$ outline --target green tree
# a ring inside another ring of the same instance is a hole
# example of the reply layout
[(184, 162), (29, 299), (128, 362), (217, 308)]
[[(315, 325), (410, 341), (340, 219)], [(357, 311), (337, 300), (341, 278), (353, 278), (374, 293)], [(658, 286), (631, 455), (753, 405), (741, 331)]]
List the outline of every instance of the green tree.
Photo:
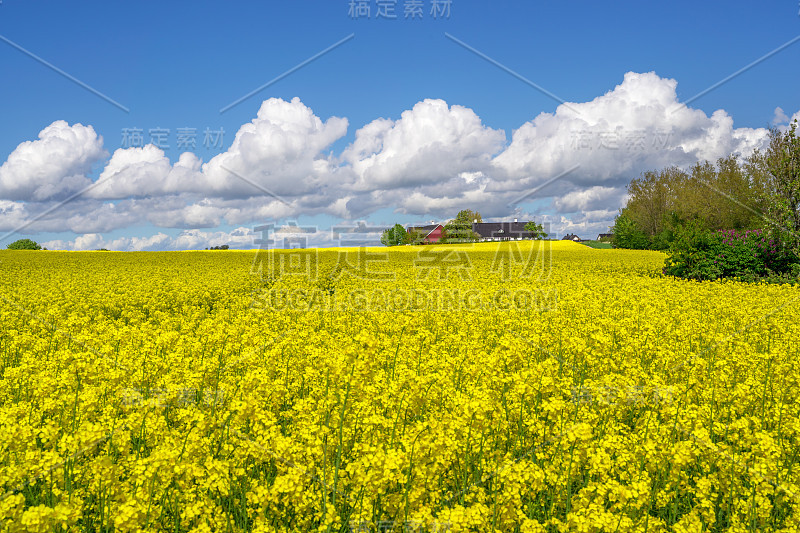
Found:
[(475, 221), (479, 223), (482, 223), (482, 218), (479, 212), (470, 210), (461, 210), (456, 216), (455, 220), (463, 222), (468, 222), (471, 224)]
[(442, 240), (449, 243), (468, 242), (473, 242), (479, 240), (479, 236), (472, 229), (473, 221), (482, 222), (482, 217), (477, 211), (467, 210), (461, 210), (454, 219), (449, 222), (444, 226), (445, 236)]
[(396, 224), (392, 227), (384, 231), (381, 237), (381, 243), (386, 246), (396, 246), (410, 243), (411, 241), (408, 231), (400, 224)]
[(21, 239), (7, 245), (7, 249), (14, 250), (41, 250), (41, 246), (33, 240), (29, 239)]
[(770, 144), (764, 153), (753, 155), (754, 162), (761, 167), (766, 178), (765, 202), (767, 218), (765, 225), (786, 248), (796, 256), (800, 256), (800, 134), (797, 130), (798, 123), (796, 119), (785, 132), (773, 127), (770, 133)]
[(626, 207), (628, 216), (644, 234), (650, 237), (659, 233), (663, 230), (665, 221), (675, 205), (674, 193), (676, 185), (685, 179), (686, 173), (675, 167), (671, 167), (658, 171), (645, 171), (641, 177), (633, 179), (628, 186), (628, 193), (630, 197)]
[(407, 233), (408, 237), (408, 241), (410, 244), (417, 245), (421, 244), (424, 240), (426, 235), (421, 231), (417, 228), (410, 228)]
[(534, 239), (546, 239), (547, 235), (542, 224), (534, 221), (530, 221), (525, 224), (524, 229), (532, 234)]
[(628, 214), (627, 208), (623, 208), (615, 220), (615, 224), (611, 229), (613, 235), (612, 240), (612, 246), (615, 248), (630, 249), (648, 249), (650, 246), (650, 241), (645, 233)]
[(678, 226), (690, 222), (709, 231), (734, 229), (739, 230), (761, 228), (761, 215), (767, 204), (762, 193), (768, 180), (765, 165), (751, 160), (739, 161), (738, 156), (732, 155), (717, 160), (715, 164), (706, 161), (698, 162), (687, 171), (674, 167), (644, 172), (640, 177), (632, 179), (628, 186), (629, 199), (624, 209), (624, 216), (617, 221), (618, 229), (612, 231), (620, 236), (615, 239), (619, 247), (642, 246), (646, 240), (648, 249), (667, 250), (676, 237)]
[(752, 179), (747, 163), (740, 162), (735, 154), (718, 160), (715, 166), (706, 161), (695, 164), (684, 179), (674, 185), (674, 204), (672, 208), (685, 221), (700, 221), (709, 229), (755, 229), (759, 227), (763, 202), (759, 200), (762, 179)]

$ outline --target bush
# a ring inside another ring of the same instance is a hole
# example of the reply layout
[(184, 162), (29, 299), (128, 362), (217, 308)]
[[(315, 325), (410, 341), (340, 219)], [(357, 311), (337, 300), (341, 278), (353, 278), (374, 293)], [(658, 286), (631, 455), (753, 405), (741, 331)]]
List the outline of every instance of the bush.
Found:
[(8, 245), (6, 249), (15, 250), (41, 250), (41, 246), (37, 243), (30, 239), (20, 239)]
[(612, 244), (614, 248), (631, 249), (649, 249), (650, 245), (650, 241), (647, 236), (637, 225), (631, 218), (624, 213), (622, 213), (616, 218), (614, 227), (612, 229)]
[(744, 281), (790, 281), (795, 278), (798, 272), (798, 258), (785, 250), (777, 241), (761, 230), (721, 230), (714, 232), (706, 231), (696, 224), (688, 224), (677, 229), (663, 273), (685, 279), (706, 280), (713, 280), (721, 278), (732, 278)]
[(412, 241), (409, 233), (401, 224), (395, 224), (394, 226), (385, 230), (382, 235), (380, 240), (383, 245), (388, 246), (395, 246), (408, 244)]

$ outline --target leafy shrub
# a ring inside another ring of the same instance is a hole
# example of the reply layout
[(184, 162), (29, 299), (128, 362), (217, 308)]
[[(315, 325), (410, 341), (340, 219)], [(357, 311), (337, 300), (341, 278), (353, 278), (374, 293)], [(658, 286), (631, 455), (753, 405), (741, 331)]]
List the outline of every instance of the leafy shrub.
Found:
[(394, 226), (385, 230), (380, 239), (382, 244), (386, 246), (395, 246), (407, 244), (411, 242), (411, 238), (409, 233), (401, 224), (395, 224)]
[(616, 218), (614, 227), (612, 229), (612, 244), (614, 248), (631, 249), (649, 249), (650, 245), (650, 241), (645, 233), (636, 224), (630, 217), (623, 213)]
[(15, 250), (41, 250), (41, 246), (37, 243), (30, 239), (20, 239), (8, 245), (6, 249)]
[(714, 232), (706, 231), (696, 224), (688, 224), (677, 229), (663, 273), (687, 279), (708, 280), (723, 278), (733, 278), (745, 281), (759, 281), (786, 282), (796, 278), (799, 270), (797, 257), (785, 250), (777, 241), (761, 230), (721, 230)]
[[(669, 250), (676, 237), (676, 232), (678, 227), (685, 223), (680, 217), (677, 212), (673, 211), (666, 215), (662, 224), (662, 229), (650, 239), (651, 244), (650, 248), (654, 250), (660, 250), (664, 251)], [(699, 227), (705, 227), (705, 222), (697, 219), (697, 223), (702, 225)]]

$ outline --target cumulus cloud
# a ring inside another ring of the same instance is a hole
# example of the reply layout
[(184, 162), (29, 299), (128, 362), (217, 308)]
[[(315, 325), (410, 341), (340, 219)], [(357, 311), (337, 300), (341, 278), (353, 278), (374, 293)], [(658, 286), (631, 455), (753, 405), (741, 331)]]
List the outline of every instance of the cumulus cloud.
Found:
[(256, 118), (239, 129), (229, 149), (204, 164), (193, 153), (184, 153), (173, 166), (162, 150), (153, 145), (117, 150), (103, 171), (91, 193), (94, 198), (112, 199), (161, 196), (173, 194), (193, 193), (225, 198), (256, 196), (299, 197), (319, 190), (337, 170), (330, 157), (324, 156), (323, 151), (347, 132), (347, 119), (333, 117), (324, 122), (296, 97), (290, 102), (275, 98), (263, 102)]
[(781, 107), (776, 107), (774, 114), (774, 117), (772, 121), (772, 125), (776, 127), (781, 131), (787, 131), (790, 124), (792, 124), (796, 121), (800, 122), (800, 111), (794, 114), (791, 118), (787, 116)]
[(225, 213), (225, 209), (216, 205), (210, 199), (206, 198), (198, 202), (183, 206), (177, 206), (173, 209), (167, 209), (153, 212), (147, 219), (157, 226), (164, 227), (209, 228), (219, 226)]
[(205, 178), (200, 172), (201, 161), (195, 154), (188, 152), (181, 154), (177, 163), (173, 166), (162, 150), (151, 144), (141, 147), (135, 147), (116, 150), (92, 189), (87, 192), (87, 196), (102, 199), (142, 198), (190, 192), (203, 192), (207, 187)]
[(734, 128), (732, 118), (723, 110), (716, 111), (709, 117), (702, 111), (682, 105), (677, 97), (675, 80), (662, 78), (652, 72), (641, 74), (628, 72), (619, 86), (589, 102), (560, 105), (554, 113), (542, 113), (515, 131), (510, 146), (494, 160), (495, 166), (504, 172), (497, 174), (498, 178), (521, 183), (524, 188), (543, 182), (578, 165), (579, 169), (570, 175), (570, 181), (583, 186), (610, 184), (618, 185), (639, 174), (642, 170), (674, 165), (687, 166), (697, 161), (717, 159), (733, 153), (748, 155), (755, 149), (764, 145), (768, 134), (766, 129)]
[(26, 207), (24, 203), (7, 200), (0, 200), (0, 231), (12, 231), (16, 228), (23, 226), (27, 219)]
[(462, 173), (479, 172), (489, 167), (492, 156), (502, 148), (505, 142), (505, 132), (484, 126), (480, 118), (470, 109), (456, 105), (450, 106), (442, 100), (425, 100), (416, 104), (413, 109), (403, 112), (399, 120), (377, 119), (357, 131), (355, 141), (344, 152), (342, 158), (351, 166), (357, 177), (354, 188), (361, 191), (387, 190), (433, 184), (448, 180)]
[(776, 125), (785, 124), (789, 122), (789, 118), (781, 107), (776, 107), (774, 112), (774, 116), (772, 121), (772, 125)]
[[(230, 243), (231, 235), (212, 231), (216, 228), (319, 215), (351, 220), (389, 208), (403, 214), (446, 219), (462, 208), (479, 209), (486, 218), (521, 217), (524, 209), (517, 204), (537, 205), (538, 216), (564, 231), (606, 229), (624, 200), (626, 183), (643, 171), (675, 165), (683, 167), (735, 153), (746, 156), (767, 143), (768, 131), (762, 128), (735, 128), (731, 115), (720, 109), (710, 115), (679, 103), (676, 81), (650, 73), (627, 73), (618, 86), (588, 102), (570, 102), (549, 113), (541, 113), (515, 129), (508, 140), (504, 131), (487, 127), (472, 109), (440, 100), (422, 100), (396, 119), (377, 118), (357, 130), (353, 141), (337, 155), (329, 151), (347, 133), (348, 119), (333, 117), (323, 120), (300, 100), (264, 100), (255, 118), (239, 129), (229, 149), (205, 163), (192, 153), (183, 153), (174, 163), (155, 145), (116, 150), (86, 194), (50, 212), (60, 199), (93, 183), (88, 175), (108, 155), (93, 127), (57, 121), (40, 132), (38, 140), (21, 143), (0, 167), (0, 228), (10, 229), (34, 221), (28, 231), (70, 231), (85, 236), (61, 243), (72, 248), (161, 249), (206, 247)], [(146, 226), (184, 230), (175, 238), (162, 233), (147, 237), (97, 242), (101, 235), (125, 227)], [(790, 119), (781, 108), (776, 108), (772, 122), (783, 128)], [(570, 173), (551, 184), (547, 181), (571, 169)]]
[(108, 155), (103, 147), (102, 137), (98, 136), (92, 126), (77, 124), (70, 126), (64, 120), (58, 120), (45, 128), (38, 134), (38, 140), (23, 142), (12, 152), (0, 168), (0, 197), (7, 199), (41, 201), (60, 197), (81, 190), (92, 183), (87, 176), (95, 165)]
[[(42, 246), (52, 250), (97, 250), (103, 248), (116, 251), (148, 251), (199, 250), (227, 244), (231, 249), (240, 249), (249, 250), (259, 248), (255, 241), (262, 236), (254, 233), (253, 228), (239, 227), (229, 231), (205, 231), (198, 229), (185, 230), (174, 236), (170, 236), (162, 232), (146, 237), (123, 237), (108, 239), (98, 233), (87, 233), (79, 236), (72, 240), (53, 240), (42, 243)], [(281, 248), (295, 246), (299, 237), (303, 239), (305, 247), (322, 247), (335, 245), (339, 243), (330, 229), (303, 226), (294, 223), (275, 226), (269, 236), (273, 241), (272, 248)]]
[(612, 187), (595, 186), (586, 189), (576, 190), (554, 199), (553, 205), (558, 213), (571, 213), (603, 210), (604, 207), (620, 205), (623, 201), (625, 193), (620, 191), (620, 189)]
[(223, 196), (274, 194), (287, 197), (299, 197), (313, 192), (327, 185), (336, 169), (331, 157), (326, 157), (323, 153), (331, 144), (345, 135), (349, 122), (343, 118), (333, 117), (324, 122), (296, 97), (290, 102), (274, 98), (263, 102), (255, 119), (239, 129), (231, 146), (226, 152), (215, 157), (201, 168), (210, 188), (207, 192)]
[(95, 250), (103, 248), (116, 251), (188, 250), (197, 250), (226, 244), (234, 248), (248, 249), (253, 248), (253, 234), (249, 228), (241, 227), (228, 232), (222, 231), (205, 232), (200, 230), (186, 230), (174, 237), (168, 235), (161, 232), (148, 237), (124, 237), (108, 240), (98, 233), (89, 233), (81, 235), (70, 241), (60, 240), (54, 240), (43, 243), (44, 247), (53, 250)]

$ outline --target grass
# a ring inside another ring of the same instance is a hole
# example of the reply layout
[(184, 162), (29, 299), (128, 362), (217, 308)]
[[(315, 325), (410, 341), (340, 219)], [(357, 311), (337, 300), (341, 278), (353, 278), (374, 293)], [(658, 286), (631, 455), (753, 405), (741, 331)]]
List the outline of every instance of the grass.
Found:
[(581, 244), (585, 245), (591, 248), (598, 249), (612, 249), (612, 246), (610, 242), (605, 242), (593, 240), (588, 241), (581, 241)]

